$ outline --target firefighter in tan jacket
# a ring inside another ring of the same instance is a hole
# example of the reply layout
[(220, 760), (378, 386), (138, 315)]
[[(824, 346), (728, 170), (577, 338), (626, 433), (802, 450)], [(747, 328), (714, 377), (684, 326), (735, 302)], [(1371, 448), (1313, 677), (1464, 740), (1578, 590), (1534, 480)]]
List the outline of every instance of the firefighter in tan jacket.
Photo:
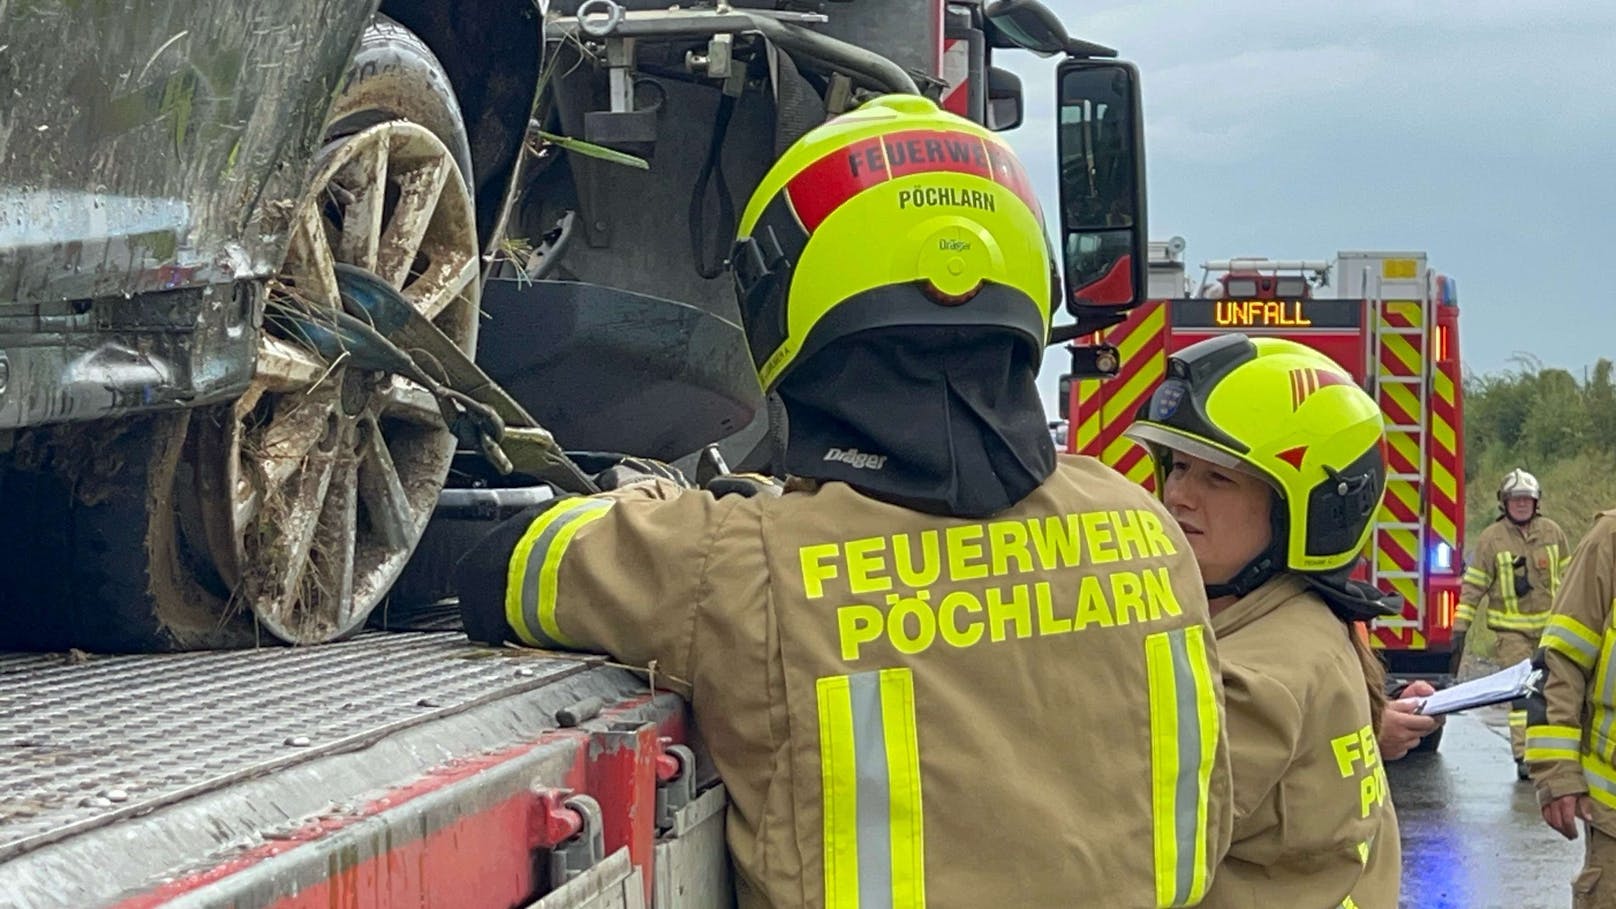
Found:
[(1295, 342), (1230, 334), (1189, 346), (1169, 359), (1167, 376), (1126, 433), (1154, 451), (1163, 501), (1186, 532), (1208, 585), (1226, 698), (1235, 795), (1234, 839), (1203, 906), (1212, 907), (1343, 907), (1397, 909), (1400, 883), (1400, 835), (1376, 741), (1385, 679), (1358, 622), (1397, 611), (1375, 589), (1347, 579), (1384, 493), (1383, 422), (1379, 407), (1332, 361)]
[(1533, 718), (1526, 734), (1526, 754), (1545, 822), (1570, 840), (1577, 837), (1577, 818), (1587, 826), (1585, 867), (1573, 883), (1573, 909), (1605, 909), (1616, 906), (1616, 664), (1613, 660), (1612, 602), (1616, 595), (1616, 510), (1602, 512), (1576, 549), (1542, 635), (1537, 658), (1548, 671), (1541, 700), (1532, 705)]
[[(1570, 559), (1570, 547), (1559, 524), (1539, 513), (1542, 492), (1536, 476), (1517, 468), (1505, 476), (1498, 491), (1499, 517), (1478, 536), (1473, 557), (1465, 570), (1455, 622), (1455, 633), (1463, 634), (1475, 618), (1477, 608), (1487, 600), (1487, 625), (1497, 633), (1497, 657), (1505, 667), (1530, 658), (1537, 648), (1553, 600)], [(1524, 736), (1527, 720), (1527, 704), (1524, 699), (1514, 702), (1510, 713), (1511, 743), (1519, 780), (1528, 778), (1524, 759)]]
[(917, 97), (880, 99), (808, 133), (769, 172), (745, 214), (735, 258), (743, 318), (764, 388), (779, 392), (789, 423), (784, 494), (721, 497), (656, 478), (516, 516), (479, 545), (456, 571), (464, 620), (473, 639), (609, 652), (636, 666), (657, 661), (657, 677), (685, 695), (732, 800), (727, 828), (742, 907), (1192, 906), (1201, 901), (1230, 836), (1230, 782), (1215, 651), (1201, 579), (1184, 536), (1153, 496), (1092, 459), (1055, 456), (1035, 384), (1052, 306), (1048, 245), (1018, 162), (998, 137)]

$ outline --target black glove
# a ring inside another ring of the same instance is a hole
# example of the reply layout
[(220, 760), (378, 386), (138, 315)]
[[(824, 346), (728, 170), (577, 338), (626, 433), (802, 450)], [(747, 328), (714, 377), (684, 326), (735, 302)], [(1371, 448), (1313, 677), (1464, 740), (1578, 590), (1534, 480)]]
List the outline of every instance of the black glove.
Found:
[(604, 491), (622, 488), (629, 485), (659, 479), (667, 480), (685, 488), (693, 488), (692, 484), (678, 468), (665, 462), (634, 456), (623, 456), (617, 463), (599, 472), (594, 478), (597, 485)]
[(764, 496), (777, 497), (783, 493), (783, 484), (773, 478), (758, 473), (721, 474), (708, 480), (704, 488), (714, 496), (719, 497), (734, 494), (749, 498), (760, 495)]

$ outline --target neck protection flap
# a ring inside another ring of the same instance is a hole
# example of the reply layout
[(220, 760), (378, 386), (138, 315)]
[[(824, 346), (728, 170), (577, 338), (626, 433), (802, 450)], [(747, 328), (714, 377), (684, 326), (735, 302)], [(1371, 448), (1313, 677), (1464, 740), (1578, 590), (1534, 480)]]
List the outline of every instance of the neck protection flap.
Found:
[(1024, 343), (1007, 333), (940, 327), (866, 331), (830, 344), (794, 369), (779, 388), (789, 426), (785, 460), (789, 474), (822, 481), (841, 481), (875, 498), (928, 513), (962, 517), (985, 517), (1009, 508), (1039, 486), (1055, 469), (1055, 451), (1035, 382), (1036, 371)]

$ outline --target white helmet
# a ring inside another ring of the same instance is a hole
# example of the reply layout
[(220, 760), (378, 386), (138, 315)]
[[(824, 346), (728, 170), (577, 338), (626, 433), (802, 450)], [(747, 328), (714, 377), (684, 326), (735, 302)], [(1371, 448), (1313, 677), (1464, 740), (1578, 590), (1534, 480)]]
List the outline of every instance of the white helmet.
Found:
[(1501, 505), (1509, 498), (1519, 496), (1528, 496), (1535, 501), (1541, 501), (1541, 487), (1536, 477), (1532, 474), (1522, 469), (1517, 468), (1508, 473), (1503, 479), (1498, 492), (1498, 498)]

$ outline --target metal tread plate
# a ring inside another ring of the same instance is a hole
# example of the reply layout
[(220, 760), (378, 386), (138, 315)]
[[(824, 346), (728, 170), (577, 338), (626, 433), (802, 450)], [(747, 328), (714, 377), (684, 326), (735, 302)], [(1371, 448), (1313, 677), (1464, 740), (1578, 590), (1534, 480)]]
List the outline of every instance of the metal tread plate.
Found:
[(562, 658), (469, 646), (463, 633), (369, 633), (344, 642), (301, 648), (270, 647), (249, 651), (130, 656), (0, 655), (0, 861), (47, 842), (322, 755), (357, 748), (392, 732), (553, 682), (600, 661), (599, 657)]

